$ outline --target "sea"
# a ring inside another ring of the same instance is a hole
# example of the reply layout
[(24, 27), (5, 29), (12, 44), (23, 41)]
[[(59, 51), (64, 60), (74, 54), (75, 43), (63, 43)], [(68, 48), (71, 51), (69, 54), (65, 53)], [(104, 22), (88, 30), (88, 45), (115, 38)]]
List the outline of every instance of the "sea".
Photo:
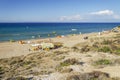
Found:
[(46, 38), (55, 37), (60, 35), (64, 35), (64, 36), (68, 35), (79, 34), (91, 33), (95, 32), (99, 32), (103, 31), (110, 30), (115, 27), (120, 25), (120, 23), (0, 23), (0, 42), (12, 40), (20, 40), (35, 39)]

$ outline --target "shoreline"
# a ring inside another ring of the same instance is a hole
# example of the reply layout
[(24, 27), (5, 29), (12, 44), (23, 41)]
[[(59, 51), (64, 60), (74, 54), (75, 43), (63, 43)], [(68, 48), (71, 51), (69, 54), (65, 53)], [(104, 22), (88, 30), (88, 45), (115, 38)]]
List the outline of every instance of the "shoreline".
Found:
[[(37, 38), (35, 38), (31, 39), (33, 38), (29, 39), (24, 39), (16, 40), (12, 39), (3, 41), (0, 41), (0, 43), (3, 43), (10, 42), (10, 40), (14, 40), (16, 42), (21, 41), (19, 40), (25, 41), (29, 41), (42, 39), (50, 39), (58, 37), (56, 36), (52, 37), (47, 37), (43, 38), (45, 37)], [(98, 32), (89, 32), (87, 33), (75, 34), (69, 34), (63, 35), (65, 37), (69, 36), (82, 35), (88, 34), (92, 34), (97, 33), (95, 34), (100, 33)], [(103, 31), (99, 32), (101, 33), (103, 32)], [(61, 35), (59, 35), (57, 36), (63, 36)], [(106, 30), (109, 31), (111, 30)]]
[[(97, 33), (88, 33), (84, 34), (72, 35), (68, 35), (64, 37), (60, 37), (46, 38), (42, 39), (44, 38), (38, 39), (24, 40), (22, 41), (26, 43), (28, 44), (19, 44), (19, 41), (13, 42), (8, 42), (10, 41), (4, 42), (0, 42), (1, 47), (0, 48), (1, 53), (0, 54), (0, 58), (7, 58), (16, 56), (25, 55), (32, 53), (34, 53), (34, 51), (29, 51), (30, 47), (31, 49), (31, 44), (37, 44), (39, 42), (45, 42), (43, 41), (49, 42), (51, 40), (53, 42), (59, 42), (64, 43), (62, 44), (66, 47), (72, 47), (76, 44), (79, 43), (88, 42), (92, 39), (100, 37), (109, 37), (108, 34), (101, 32), (102, 35), (99, 35), (98, 31)], [(110, 33), (110, 35), (113, 35), (113, 33), (108, 31), (106, 31)], [(84, 37), (88, 37), (88, 39), (86, 40), (84, 40)], [(32, 42), (29, 44), (26, 42)], [(36, 50), (35, 52), (37, 52)]]

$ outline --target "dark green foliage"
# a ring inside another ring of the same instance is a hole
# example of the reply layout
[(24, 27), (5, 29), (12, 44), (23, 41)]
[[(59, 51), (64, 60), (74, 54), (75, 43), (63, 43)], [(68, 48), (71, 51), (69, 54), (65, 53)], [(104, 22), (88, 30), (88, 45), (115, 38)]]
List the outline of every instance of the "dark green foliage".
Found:
[(111, 52), (113, 51), (109, 48), (111, 47), (105, 46), (102, 47), (97, 50), (100, 52)]
[(111, 61), (106, 59), (101, 59), (97, 61), (95, 61), (95, 65), (107, 65), (111, 64)]
[(120, 49), (116, 49), (114, 52), (115, 54), (120, 55)]
[(116, 27), (120, 28), (120, 24), (119, 26)]
[(112, 41), (110, 40), (103, 40), (102, 44), (104, 45), (108, 45), (112, 43)]
[(64, 66), (62, 67), (66, 66), (69, 66), (71, 64), (69, 63), (63, 62), (59, 64), (61, 65), (59, 66)]
[(26, 61), (22, 64), (24, 65), (28, 65), (32, 63), (31, 61)]
[(79, 64), (78, 60), (77, 60), (74, 58), (70, 59), (68, 59), (60, 63), (61, 64), (57, 66), (56, 69), (57, 71), (61, 72), (63, 69), (63, 67), (76, 64)]
[(60, 66), (64, 66), (62, 67), (67, 66), (77, 64), (78, 64), (78, 61), (74, 58), (72, 59), (68, 59), (63, 62), (60, 63)]
[(85, 47), (84, 45), (81, 49), (81, 52), (86, 52), (90, 51), (90, 48), (87, 44)]
[(2, 79), (4, 72), (4, 70), (1, 66), (0, 68), (0, 80), (1, 80), (1, 77)]
[(4, 70), (1, 66), (0, 69), (0, 74), (3, 74)]
[(78, 52), (81, 50), (77, 47), (75, 46), (71, 48), (73, 51)]
[(1, 66), (0, 68), (0, 72), (3, 70)]

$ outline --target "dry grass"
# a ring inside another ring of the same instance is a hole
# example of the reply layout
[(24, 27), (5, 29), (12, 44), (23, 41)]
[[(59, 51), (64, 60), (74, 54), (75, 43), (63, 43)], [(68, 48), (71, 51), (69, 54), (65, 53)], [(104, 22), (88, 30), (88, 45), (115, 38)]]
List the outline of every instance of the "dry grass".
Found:
[(72, 65), (79, 64), (79, 61), (74, 58), (70, 59), (68, 59), (62, 62), (57, 66), (56, 65), (56, 70), (59, 72), (61, 72), (64, 68), (65, 67)]
[(71, 68), (64, 68), (59, 72), (64, 73), (69, 73), (73, 71), (73, 69)]
[(65, 59), (65, 56), (59, 56), (51, 58), (56, 61), (59, 61)]
[(60, 63), (60, 66), (64, 66), (62, 67), (67, 66), (77, 64), (79, 64), (78, 60), (77, 60), (74, 58), (70, 59), (68, 59)]
[(81, 74), (73, 74), (67, 77), (67, 80), (110, 80), (109, 74), (107, 73), (102, 72), (98, 71), (93, 71), (93, 72)]

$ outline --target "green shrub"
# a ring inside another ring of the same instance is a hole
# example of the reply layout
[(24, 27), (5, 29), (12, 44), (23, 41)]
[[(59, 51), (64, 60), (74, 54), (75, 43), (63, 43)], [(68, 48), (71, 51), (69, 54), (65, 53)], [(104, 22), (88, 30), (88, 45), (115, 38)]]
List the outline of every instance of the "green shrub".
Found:
[[(5, 73), (3, 68), (1, 66), (0, 68), (0, 78), (1, 78), (1, 74), (2, 75)], [(1, 80), (1, 79), (0, 79), (0, 80)]]
[(100, 52), (112, 52), (110, 48), (111, 47), (105, 46), (102, 47), (97, 50)]
[(56, 70), (60, 72), (62, 71), (65, 66), (74, 65), (75, 64), (79, 64), (78, 60), (77, 60), (74, 58), (70, 59), (68, 59), (60, 63), (60, 65), (56, 66)]
[(61, 62), (63, 63), (59, 63), (61, 64), (59, 65), (64, 67), (65, 66), (69, 66), (71, 64), (69, 63)]
[(2, 67), (0, 67), (0, 72), (3, 71)]
[(116, 55), (120, 55), (120, 49), (116, 49), (115, 51), (114, 49), (114, 52)]
[(116, 27), (120, 28), (120, 24), (119, 26)]
[(24, 61), (22, 65), (25, 66), (26, 66), (32, 63), (31, 61)]
[(70, 48), (75, 52), (79, 52), (80, 51), (78, 47), (74, 46)]
[(83, 52), (87, 52), (90, 51), (90, 48), (87, 44), (85, 47), (84, 45), (81, 49), (82, 54)]
[(111, 64), (111, 61), (107, 59), (101, 59), (97, 61), (95, 61), (96, 66), (97, 65), (107, 65)]
[(103, 40), (102, 44), (107, 45), (111, 44), (113, 42), (110, 40)]
[(17, 62), (18, 61), (15, 60), (11, 61), (10, 65), (16, 64)]
[(78, 64), (78, 59), (77, 61), (74, 57), (73, 59), (68, 59), (63, 62), (60, 63), (60, 66), (64, 66), (62, 67), (67, 66), (77, 64)]

